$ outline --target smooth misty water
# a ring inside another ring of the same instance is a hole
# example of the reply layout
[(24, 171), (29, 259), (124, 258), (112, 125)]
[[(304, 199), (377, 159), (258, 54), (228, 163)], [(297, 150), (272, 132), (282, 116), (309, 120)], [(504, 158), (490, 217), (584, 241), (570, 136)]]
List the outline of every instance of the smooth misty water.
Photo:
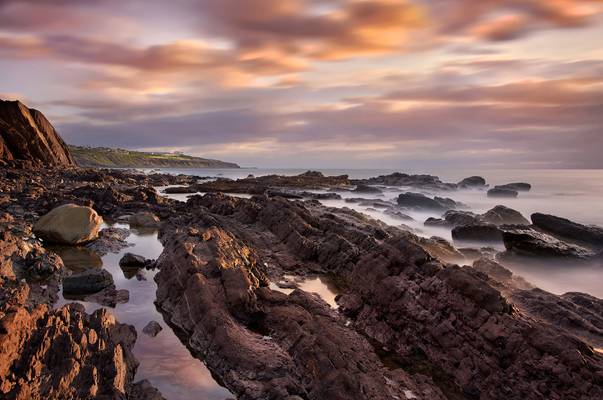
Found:
[[(156, 259), (162, 251), (162, 244), (157, 240), (157, 231), (145, 232), (131, 229), (131, 234), (126, 240), (134, 245), (117, 253), (99, 257), (92, 252), (79, 249), (74, 247), (62, 249), (61, 255), (67, 267), (79, 271), (89, 262), (88, 268), (104, 268), (112, 274), (115, 282), (116, 289), (125, 289), (129, 291), (129, 301), (109, 309), (117, 318), (119, 322), (133, 325), (139, 335), (132, 352), (140, 363), (134, 380), (147, 379), (169, 400), (205, 399), (210, 400), (222, 400), (233, 397), (228, 390), (220, 386), (212, 377), (206, 366), (199, 360), (193, 357), (166, 323), (154, 304), (157, 286), (153, 279), (156, 271), (143, 270), (146, 280), (139, 281), (136, 277), (126, 277), (118, 262), (126, 251), (141, 255), (147, 258)], [(150, 320), (158, 321), (164, 329), (155, 337), (150, 337), (141, 331)], [(95, 303), (77, 301), (85, 306), (88, 313), (102, 307)], [(55, 306), (57, 307), (73, 302), (62, 298)], [(128, 228), (128, 225), (115, 224), (115, 227)]]
[[(346, 203), (343, 199), (351, 197), (374, 198), (384, 200), (394, 200), (403, 191), (421, 192), (427, 195), (449, 197), (467, 205), (466, 209), (478, 213), (482, 213), (499, 204), (507, 206), (521, 212), (528, 219), (533, 212), (547, 213), (567, 218), (583, 224), (591, 224), (603, 226), (603, 170), (510, 170), (485, 170), (399, 171), (407, 173), (427, 173), (439, 176), (443, 182), (457, 182), (466, 177), (474, 175), (483, 176), (491, 186), (513, 182), (529, 182), (532, 186), (531, 192), (520, 192), (519, 197), (512, 199), (487, 197), (485, 191), (477, 190), (442, 191), (426, 191), (409, 188), (385, 188), (382, 195), (348, 193), (341, 192), (342, 200), (326, 200), (321, 202), (327, 206), (352, 208), (393, 226), (403, 224), (413, 229), (417, 234), (428, 237), (437, 236), (452, 240), (450, 229), (437, 227), (426, 227), (423, 223), (429, 217), (441, 217), (438, 212), (403, 211), (415, 219), (412, 221), (402, 221), (391, 217), (378, 210), (371, 210), (353, 203)], [(555, 265), (549, 263), (544, 265), (512, 264), (505, 265), (539, 287), (557, 294), (561, 294), (570, 291), (581, 291), (603, 298), (603, 268), (590, 266), (573, 264)], [(245, 177), (249, 175), (260, 176), (272, 174), (293, 175), (303, 173), (307, 169), (166, 169), (164, 172), (236, 179)], [(352, 180), (393, 173), (397, 170), (316, 169), (326, 175), (349, 175)], [(185, 202), (187, 194), (180, 194), (169, 196)], [(467, 243), (456, 243), (460, 247), (467, 247)], [(497, 249), (502, 249), (502, 245), (496, 245)]]

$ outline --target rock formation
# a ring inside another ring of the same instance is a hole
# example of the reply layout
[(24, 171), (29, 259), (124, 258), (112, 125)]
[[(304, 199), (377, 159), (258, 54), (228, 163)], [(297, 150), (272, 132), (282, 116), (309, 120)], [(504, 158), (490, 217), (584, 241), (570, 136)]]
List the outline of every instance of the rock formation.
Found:
[(75, 163), (66, 145), (51, 124), (42, 113), (34, 109), (30, 109), (19, 101), (6, 101), (0, 100), (0, 164), (10, 164), (18, 166), (73, 166)]

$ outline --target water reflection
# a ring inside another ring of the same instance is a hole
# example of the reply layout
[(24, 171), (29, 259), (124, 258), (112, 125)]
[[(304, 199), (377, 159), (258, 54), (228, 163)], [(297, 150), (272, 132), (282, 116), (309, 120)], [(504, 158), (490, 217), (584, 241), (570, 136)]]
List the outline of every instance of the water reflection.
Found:
[[(329, 277), (321, 275), (305, 277), (301, 277), (290, 275), (284, 275), (284, 281), (286, 282), (286, 286), (293, 284), (300, 289), (306, 292), (316, 294), (320, 297), (333, 308), (337, 310), (338, 306), (335, 300), (340, 291)], [(286, 287), (282, 287), (271, 281), (270, 288), (273, 290), (279, 291), (286, 294), (290, 294), (295, 289)]]
[[(162, 245), (158, 240), (156, 231), (131, 229), (132, 234), (126, 239), (134, 245), (114, 254), (109, 254), (97, 260), (95, 265), (99, 268), (103, 267), (113, 275), (116, 288), (128, 290), (130, 294), (130, 301), (124, 304), (119, 304), (111, 311), (120, 322), (135, 326), (138, 336), (133, 352), (140, 363), (134, 380), (147, 379), (160, 390), (167, 400), (194, 399), (223, 400), (233, 396), (228, 390), (218, 385), (205, 365), (199, 360), (193, 357), (166, 323), (154, 306), (156, 287), (154, 280), (155, 271), (143, 271), (147, 280), (129, 279), (123, 272), (119, 265), (119, 261), (125, 252), (129, 252), (153, 259), (157, 258), (162, 250)], [(82, 266), (88, 266), (89, 253), (73, 247), (63, 251), (67, 261), (66, 266), (78, 272)], [(154, 339), (142, 333), (142, 329), (151, 319), (159, 322), (164, 328)], [(89, 313), (101, 307), (94, 303), (80, 301)], [(59, 307), (72, 301), (61, 297), (56, 306)], [(128, 228), (128, 225), (116, 224), (115, 227)]]

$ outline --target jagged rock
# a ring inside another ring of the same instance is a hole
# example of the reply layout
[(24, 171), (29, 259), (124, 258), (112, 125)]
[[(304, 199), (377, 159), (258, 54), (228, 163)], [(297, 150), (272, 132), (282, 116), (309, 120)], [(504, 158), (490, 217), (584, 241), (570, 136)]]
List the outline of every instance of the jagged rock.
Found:
[(529, 221), (520, 213), (517, 211), (502, 205), (498, 205), (493, 208), (481, 216), (483, 221), (496, 225), (510, 224), (525, 225), (529, 225)]
[(400, 211), (391, 207), (389, 207), (384, 210), (382, 212), (390, 217), (401, 220), (411, 221), (415, 220), (412, 217)]
[(150, 212), (139, 212), (130, 216), (128, 221), (131, 226), (136, 227), (151, 228), (155, 228), (159, 226), (160, 221), (157, 216)]
[(113, 285), (113, 277), (109, 272), (103, 269), (99, 270), (94, 269), (71, 275), (63, 279), (63, 293), (66, 295), (84, 295), (93, 294)]
[(458, 183), (458, 187), (461, 188), (467, 189), (468, 188), (483, 188), (487, 186), (486, 184), (486, 180), (482, 177), (478, 176), (470, 176), (472, 177), (465, 178)]
[(150, 321), (143, 329), (143, 333), (144, 333), (149, 336), (154, 337), (158, 335), (162, 330), (163, 329), (161, 325), (158, 322), (154, 321)]
[(397, 186), (403, 186), (429, 190), (455, 190), (458, 186), (453, 183), (444, 183), (437, 176), (427, 175), (412, 175), (396, 172), (389, 175), (383, 175), (366, 179), (352, 180), (351, 183), (357, 185), (374, 185)]
[[(158, 262), (158, 304), (166, 319), (180, 328), (183, 338), (232, 391), (242, 398), (299, 396), (303, 398), (392, 398), (381, 390), (387, 386), (399, 397), (408, 389), (419, 398), (520, 398), (530, 400), (545, 398), (600, 398), (603, 394), (600, 376), (603, 370), (603, 359), (585, 343), (550, 324), (529, 317), (513, 307), (488, 275), (473, 268), (443, 265), (411, 241), (416, 236), (365, 218), (351, 210), (328, 209), (315, 202), (294, 202), (261, 196), (245, 199), (210, 195), (194, 197), (178, 210), (182, 213), (159, 232), (165, 249)], [(306, 271), (329, 272), (342, 282), (343, 292), (337, 300), (349, 320), (344, 322), (321, 300), (296, 289), (290, 296), (270, 290), (259, 277), (272, 271), (302, 274)], [(391, 375), (373, 356), (376, 349), (393, 361), (404, 380)], [(357, 331), (372, 341), (373, 347), (358, 342)], [(421, 370), (425, 381), (407, 372)]]
[(419, 193), (406, 192), (398, 196), (397, 202), (400, 207), (429, 210), (446, 210), (455, 208), (459, 205), (453, 200), (448, 198), (434, 197), (433, 199)]
[(510, 190), (519, 192), (522, 191), (530, 191), (531, 189), (531, 185), (527, 183), (519, 182), (514, 182), (516, 183), (511, 183), (502, 185), (498, 185), (494, 187), (496, 188), (506, 190)]
[(488, 189), (487, 196), (490, 197), (510, 198), (514, 198), (518, 196), (518, 192), (514, 190), (498, 187), (496, 187), (489, 190)]
[(502, 237), (506, 250), (505, 256), (515, 255), (516, 256), (546, 258), (552, 258), (582, 260), (593, 258), (596, 254), (588, 249), (561, 241), (547, 234), (538, 231), (528, 226), (505, 226), (502, 230)]
[(33, 228), (34, 233), (39, 237), (46, 241), (53, 243), (69, 245), (76, 245), (86, 243), (96, 239), (103, 220), (92, 208), (88, 207), (78, 206), (74, 204), (65, 204), (52, 210), (37, 221)]
[(12, 163), (17, 166), (76, 166), (66, 145), (50, 123), (41, 112), (29, 108), (19, 101), (8, 101), (0, 100), (0, 161), (5, 164)]
[(496, 225), (490, 224), (477, 224), (473, 225), (465, 225), (457, 226), (452, 229), (452, 236), (454, 240), (478, 242), (489, 242), (494, 243), (502, 241), (502, 234), (500, 229)]
[(537, 213), (531, 215), (532, 222), (535, 226), (549, 234), (565, 239), (593, 247), (599, 249), (603, 248), (603, 228), (596, 226), (591, 226), (579, 224), (564, 218), (557, 217), (552, 215)]
[(583, 293), (568, 293), (558, 296), (537, 288), (527, 290), (515, 291), (512, 296), (513, 302), (525, 312), (534, 317), (559, 327), (570, 333), (584, 340), (594, 347), (603, 349), (603, 300), (594, 297)]

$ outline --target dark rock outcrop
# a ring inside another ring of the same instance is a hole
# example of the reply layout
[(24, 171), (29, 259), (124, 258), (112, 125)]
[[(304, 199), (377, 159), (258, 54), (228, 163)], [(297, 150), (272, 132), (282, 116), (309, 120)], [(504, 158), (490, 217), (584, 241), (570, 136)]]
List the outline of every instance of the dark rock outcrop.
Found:
[(541, 230), (552, 235), (571, 241), (593, 247), (599, 249), (603, 249), (603, 227), (583, 225), (569, 220), (551, 215), (538, 213), (531, 214), (532, 223)]
[(486, 181), (483, 177), (477, 176), (473, 176), (465, 178), (458, 183), (458, 187), (461, 188), (465, 189), (476, 188), (483, 188), (487, 186)]
[(372, 186), (360, 184), (360, 185), (355, 186), (357, 187), (352, 190), (352, 192), (356, 193), (375, 194), (381, 194), (382, 190), (374, 186)]
[(439, 177), (431, 175), (426, 175), (422, 174), (418, 175), (413, 175), (397, 172), (387, 175), (383, 175), (366, 179), (352, 180), (351, 183), (357, 185), (374, 185), (397, 186), (403, 186), (429, 190), (455, 190), (458, 186), (453, 183), (446, 183), (441, 181)]
[(498, 189), (517, 191), (517, 192), (526, 191), (530, 191), (531, 189), (531, 185), (527, 183), (519, 182), (514, 182), (516, 183), (511, 183), (502, 185), (498, 185), (494, 187)]
[(498, 205), (493, 208), (485, 213), (481, 216), (483, 221), (496, 225), (505, 225), (509, 224), (516, 225), (529, 225), (529, 221), (519, 212), (508, 207), (502, 205)]
[(506, 226), (502, 228), (502, 237), (506, 250), (504, 256), (515, 256), (575, 260), (587, 260), (596, 256), (595, 253), (583, 247), (567, 243), (559, 240), (554, 237), (527, 226)]
[(8, 163), (18, 166), (74, 166), (75, 164), (66, 145), (50, 123), (41, 112), (29, 108), (19, 101), (6, 101), (0, 100), (0, 163)]
[(409, 192), (398, 195), (397, 202), (400, 207), (415, 209), (432, 210), (446, 210), (453, 209), (459, 206), (459, 204), (450, 198), (434, 197), (433, 199), (422, 194)]
[(465, 241), (478, 242), (497, 243), (502, 242), (502, 232), (495, 224), (481, 224), (461, 225), (453, 228), (451, 233), (454, 240)]
[(496, 187), (489, 190), (488, 189), (487, 196), (490, 197), (510, 198), (514, 198), (518, 196), (518, 192), (514, 190), (504, 188)]
[[(329, 209), (314, 202), (291, 202), (277, 198), (256, 197), (247, 199), (211, 195), (191, 197), (183, 215), (171, 221), (160, 233), (165, 249), (159, 261), (158, 304), (168, 322), (177, 326), (194, 354), (202, 354), (210, 369), (242, 398), (299, 396), (307, 399), (392, 398), (408, 390), (418, 398), (490, 399), (597, 398), (603, 395), (603, 358), (584, 342), (515, 309), (485, 273), (470, 267), (459, 267), (438, 263), (417, 244), (412, 234), (382, 225), (350, 210)], [(349, 323), (320, 300), (298, 289), (288, 296), (268, 289), (264, 276), (289, 271), (299, 275), (308, 271), (329, 272), (340, 282), (343, 291), (337, 302)], [(396, 367), (389, 371), (383, 369), (383, 362)], [(263, 374), (251, 373), (259, 368)], [(372, 347), (363, 340), (370, 338)]]
[(84, 295), (93, 294), (113, 285), (113, 277), (109, 272), (103, 269), (92, 269), (63, 278), (63, 291), (64, 295)]

